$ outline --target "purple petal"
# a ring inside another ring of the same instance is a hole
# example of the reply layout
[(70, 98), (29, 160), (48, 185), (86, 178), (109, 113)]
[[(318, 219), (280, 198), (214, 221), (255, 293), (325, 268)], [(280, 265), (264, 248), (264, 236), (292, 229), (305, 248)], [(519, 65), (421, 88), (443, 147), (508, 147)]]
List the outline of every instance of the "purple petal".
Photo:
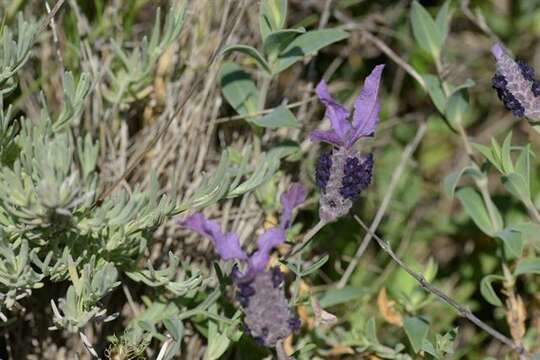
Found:
[(343, 146), (343, 141), (337, 134), (334, 130), (330, 130), (326, 131), (312, 131), (310, 134), (310, 139), (313, 141), (323, 141), (339, 147), (339, 146)]
[(384, 66), (385, 65), (377, 65), (373, 70), (369, 76), (365, 79), (363, 87), (355, 101), (354, 105), (353, 126), (353, 136), (349, 139), (349, 147), (359, 138), (365, 136), (372, 136), (375, 130), (378, 120), (378, 116), (380, 109), (380, 105), (377, 99), (381, 76)]
[(257, 272), (264, 271), (267, 264), (269, 260), (271, 250), (278, 245), (282, 244), (285, 240), (285, 230), (279, 227), (274, 227), (261, 234), (257, 241), (258, 249), (250, 256), (249, 261), (249, 266), (247, 274), (253, 274)]
[(181, 223), (183, 226), (204, 236), (211, 240), (218, 253), (223, 260), (236, 259), (247, 259), (245, 252), (241, 249), (238, 237), (233, 233), (223, 234), (218, 223), (214, 221), (206, 219), (202, 213), (195, 213), (187, 218)]
[(325, 116), (330, 120), (332, 128), (334, 129), (338, 137), (343, 138), (347, 133), (350, 129), (350, 124), (348, 120), (349, 113), (345, 107), (338, 103), (333, 99), (329, 93), (327, 86), (324, 80), (321, 80), (316, 89), (316, 93), (320, 100), (326, 107), (326, 111)]
[(281, 195), (280, 200), (282, 207), (282, 213), (280, 219), (280, 226), (283, 230), (289, 227), (293, 209), (304, 202), (307, 194), (307, 189), (302, 185), (298, 183), (295, 183), (290, 186), (289, 190)]
[(496, 60), (499, 60), (501, 56), (503, 56), (505, 52), (504, 48), (503, 47), (500, 43), (496, 43), (492, 46), (491, 50), (491, 54), (492, 53)]

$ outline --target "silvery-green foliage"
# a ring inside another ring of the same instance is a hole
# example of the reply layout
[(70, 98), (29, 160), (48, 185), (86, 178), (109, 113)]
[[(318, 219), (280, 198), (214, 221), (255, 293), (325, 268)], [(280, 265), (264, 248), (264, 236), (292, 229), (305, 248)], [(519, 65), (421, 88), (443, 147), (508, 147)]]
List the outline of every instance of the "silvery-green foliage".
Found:
[[(45, 276), (41, 273), (37, 272), (33, 266), (32, 259), (36, 254), (36, 249), (30, 249), (27, 240), (23, 240), (16, 243), (9, 243), (5, 237), (3, 232), (0, 232), (0, 299), (2, 302), (0, 309), (5, 308), (10, 309), (16, 301), (30, 295), (32, 289), (42, 288), (43, 284), (41, 281)], [(46, 267), (52, 258), (48, 257), (42, 264)]]
[(67, 72), (64, 77), (63, 88), (63, 106), (61, 111), (53, 126), (54, 131), (58, 132), (71, 125), (77, 125), (83, 110), (85, 101), (90, 91), (90, 77), (84, 73), (82, 74), (78, 83), (76, 83), (71, 73)]
[(74, 332), (78, 331), (82, 328), (91, 320), (98, 320), (109, 321), (115, 318), (117, 315), (106, 316), (106, 310), (100, 307), (99, 300), (120, 283), (116, 281), (118, 273), (114, 265), (108, 262), (99, 262), (93, 258), (83, 267), (80, 277), (73, 263), (72, 263), (69, 269), (70, 276), (73, 283), (68, 289), (66, 294), (66, 298), (61, 300), (59, 310), (54, 300), (51, 300), (51, 304), (54, 314), (54, 320), (55, 326), (51, 329), (62, 328)]
[(37, 24), (26, 22), (20, 13), (17, 19), (17, 35), (15, 36), (9, 28), (5, 27), (0, 28), (1, 37), (0, 56), (0, 95), (6, 94), (12, 91), (17, 85), (13, 77), (16, 73), (24, 64), (28, 59), (32, 45), (33, 45), (37, 29)]
[(165, 288), (177, 296), (181, 296), (198, 287), (201, 283), (202, 279), (200, 275), (196, 273), (187, 279), (187, 274), (184, 273), (182, 277), (178, 279), (177, 271), (180, 263), (178, 257), (169, 252), (169, 262), (168, 266), (160, 270), (156, 270), (149, 261), (147, 264), (147, 269), (134, 272), (126, 272), (126, 275), (135, 281), (143, 283), (151, 287), (163, 287)]
[(14, 114), (13, 107), (9, 104), (5, 110), (4, 107), (4, 99), (2, 94), (0, 94), (0, 163), (7, 161), (6, 156), (9, 152), (10, 146), (13, 145), (13, 141), (16, 135), (18, 127), (19, 126)]
[(298, 150), (298, 146), (294, 145), (280, 145), (263, 154), (258, 164), (254, 167), (249, 165), (248, 161), (251, 157), (251, 147), (246, 147), (241, 154), (236, 152), (232, 149), (228, 149), (223, 152), (218, 166), (209, 179), (204, 182), (189, 200), (179, 205), (176, 211), (179, 212), (189, 209), (201, 208), (213, 204), (222, 199), (229, 198), (235, 198), (251, 191), (265, 183), (273, 177), (279, 169), (281, 159), (293, 154)]
[[(3, 165), (0, 169), (0, 225), (3, 230), (0, 278), (1, 308), (10, 309), (15, 301), (31, 294), (31, 290), (41, 286), (45, 279), (56, 282), (71, 279), (72, 284), (59, 302), (51, 301), (55, 327), (79, 332), (90, 320), (110, 319), (99, 301), (116, 287), (118, 272), (128, 269), (135, 274), (136, 261), (141, 257), (154, 230), (174, 209), (174, 202), (169, 198), (158, 194), (157, 179), (153, 181), (149, 190), (137, 188), (130, 192), (118, 191), (97, 203), (99, 174), (96, 168), (100, 145), (89, 136), (74, 136), (74, 130), (82, 116), (91, 87), (91, 78), (85, 73), (77, 79), (69, 72), (63, 75), (63, 101), (59, 112), (55, 114), (48, 108), (45, 98), (41, 97), (41, 111), (38, 118), (22, 118), (15, 122), (12, 107), (0, 101), (0, 153)], [(12, 69), (2, 79), (3, 92), (7, 92), (5, 84), (16, 84), (12, 77), (28, 58), (33, 28), (19, 17), (18, 41), (3, 42), (11, 46), (1, 54), (6, 69)], [(158, 32), (161, 24), (157, 24), (149, 44), (149, 62), (155, 62), (158, 56), (179, 34), (182, 12), (177, 12), (167, 18), (163, 36)], [(166, 274), (158, 273), (157, 279), (174, 294), (182, 294), (200, 285), (200, 277), (196, 275), (188, 279), (176, 278), (171, 274), (178, 262), (173, 262)], [(11, 35), (6, 31), (3, 39), (11, 39)]]
[[(97, 153), (88, 139), (83, 146), (82, 140), (73, 140), (69, 133), (62, 130), (80, 115), (83, 98), (73, 103), (67, 93), (73, 83), (73, 77), (68, 73), (65, 77), (65, 83), (70, 84), (65, 97), (66, 101), (58, 118), (54, 122), (46, 108), (42, 110), (40, 118), (36, 124), (30, 119), (22, 119), (22, 130), (15, 140), (20, 152), (11, 167), (5, 166), (0, 169), (0, 181), (2, 188), (0, 195), (2, 206), (0, 221), (8, 231), (20, 234), (34, 230), (39, 232), (46, 228), (60, 229), (69, 225), (77, 209), (89, 205), (95, 193), (96, 178), (88, 173), (89, 165), (95, 166)], [(87, 93), (88, 84), (87, 77), (83, 75), (76, 88), (74, 97), (79, 97), (81, 93)], [(84, 158), (77, 159), (74, 142), (78, 142), (79, 152)], [(87, 173), (82, 175), (78, 168), (83, 162)], [(30, 240), (41, 242), (38, 237), (30, 235)], [(62, 124), (58, 128), (55, 124)]]
[(122, 46), (113, 40), (112, 45), (115, 55), (113, 62), (117, 65), (113, 70), (109, 72), (109, 86), (105, 89), (103, 93), (106, 99), (114, 104), (128, 103), (145, 96), (144, 88), (148, 85), (151, 78), (150, 76), (155, 67), (159, 58), (174, 42), (179, 37), (184, 20), (185, 6), (170, 7), (167, 12), (163, 29), (161, 29), (161, 11), (158, 9), (153, 29), (150, 38), (144, 37), (140, 46), (133, 49), (129, 52), (122, 49)]

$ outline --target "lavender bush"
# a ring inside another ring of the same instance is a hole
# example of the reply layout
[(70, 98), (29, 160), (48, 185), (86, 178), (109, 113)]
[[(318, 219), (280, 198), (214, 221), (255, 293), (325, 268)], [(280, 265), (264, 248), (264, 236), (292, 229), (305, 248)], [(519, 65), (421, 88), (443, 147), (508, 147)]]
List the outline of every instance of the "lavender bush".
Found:
[(536, 76), (540, 8), (532, 2), (397, 2), (317, 0), (203, 1), (0, 1), (0, 323), (0, 359), (10, 359), (540, 359), (540, 307), (538, 298), (540, 265), (539, 159), (540, 86)]

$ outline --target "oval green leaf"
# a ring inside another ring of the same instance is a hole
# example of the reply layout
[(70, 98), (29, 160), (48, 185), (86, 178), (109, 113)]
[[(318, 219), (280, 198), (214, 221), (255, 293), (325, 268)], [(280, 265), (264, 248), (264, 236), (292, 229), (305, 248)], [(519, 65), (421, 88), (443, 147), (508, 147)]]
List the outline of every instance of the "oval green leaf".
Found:
[(348, 37), (348, 33), (340, 29), (323, 29), (319, 30), (310, 31), (297, 37), (292, 41), (288, 45), (279, 55), (276, 61), (272, 66), (272, 73), (277, 74), (309, 55), (313, 54), (324, 47)]
[(251, 121), (253, 123), (257, 125), (262, 127), (273, 128), (299, 128), (300, 124), (292, 112), (284, 105), (280, 105), (272, 110), (271, 112), (263, 116)]
[(420, 47), (427, 52), (432, 55), (433, 59), (438, 59), (439, 57), (443, 41), (443, 36), (432, 17), (422, 5), (415, 0), (412, 5), (410, 14), (413, 33), (416, 40)]
[(492, 305), (499, 307), (503, 305), (501, 301), (493, 288), (493, 282), (498, 281), (503, 281), (505, 277), (498, 275), (489, 275), (484, 277), (481, 281), (480, 286), (480, 290), (482, 295), (486, 301)]

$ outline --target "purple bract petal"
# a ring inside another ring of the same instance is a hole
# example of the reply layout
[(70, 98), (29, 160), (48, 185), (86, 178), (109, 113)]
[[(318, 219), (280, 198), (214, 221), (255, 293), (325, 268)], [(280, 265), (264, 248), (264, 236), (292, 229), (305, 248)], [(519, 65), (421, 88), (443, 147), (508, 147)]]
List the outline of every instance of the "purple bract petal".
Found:
[(330, 130), (326, 131), (312, 131), (310, 134), (310, 139), (314, 141), (323, 141), (329, 143), (338, 147), (344, 145), (343, 141), (337, 134), (334, 130)]
[(316, 93), (320, 100), (326, 107), (326, 111), (325, 116), (330, 120), (332, 128), (334, 129), (339, 138), (343, 138), (349, 131), (351, 127), (349, 121), (348, 122), (349, 113), (345, 107), (338, 103), (333, 99), (329, 93), (327, 86), (323, 79), (316, 87)]
[(258, 249), (250, 256), (249, 261), (248, 275), (253, 274), (257, 272), (264, 271), (267, 263), (268, 263), (271, 250), (278, 245), (282, 244), (285, 240), (286, 235), (285, 230), (279, 227), (273, 227), (266, 231), (261, 235), (259, 237), (257, 241)]
[(504, 48), (503, 47), (500, 43), (496, 43), (492, 46), (491, 51), (491, 52), (495, 58), (496, 59), (498, 60), (505, 52)]
[(363, 87), (355, 101), (354, 106), (354, 111), (352, 124), (353, 126), (353, 134), (348, 140), (348, 146), (351, 146), (360, 137), (373, 135), (378, 121), (378, 116), (380, 109), (380, 105), (378, 101), (378, 93), (382, 71), (383, 71), (384, 65), (377, 65), (372, 71), (370, 75), (365, 79)]
[(233, 233), (224, 234), (221, 230), (219, 224), (214, 221), (206, 219), (202, 213), (195, 213), (187, 218), (181, 223), (183, 226), (204, 236), (211, 240), (218, 253), (223, 260), (236, 259), (246, 260), (248, 255), (241, 249), (238, 237)]
[(298, 183), (295, 183), (290, 186), (289, 190), (281, 195), (280, 200), (282, 207), (282, 213), (280, 219), (280, 226), (283, 230), (289, 227), (293, 209), (304, 202), (307, 194), (307, 189), (302, 185)]

